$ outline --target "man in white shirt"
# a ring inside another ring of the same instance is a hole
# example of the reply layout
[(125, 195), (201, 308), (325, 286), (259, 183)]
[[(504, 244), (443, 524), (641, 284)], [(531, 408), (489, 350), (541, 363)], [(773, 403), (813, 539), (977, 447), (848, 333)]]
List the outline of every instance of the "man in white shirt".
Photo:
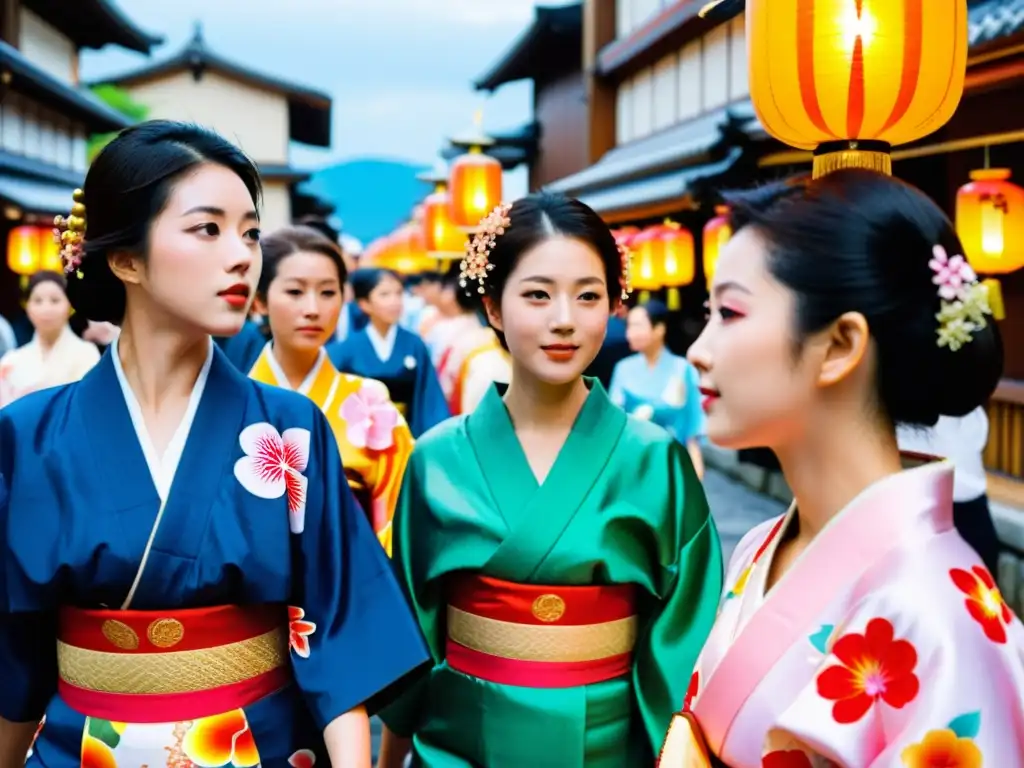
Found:
[(950, 459), (954, 465), (954, 524), (959, 533), (977, 552), (991, 572), (996, 573), (999, 550), (999, 541), (992, 519), (987, 497), (987, 477), (983, 460), (983, 453), (988, 439), (989, 423), (985, 409), (980, 407), (963, 417), (941, 417), (935, 427), (928, 429), (898, 427), (897, 434), (899, 448), (904, 451)]

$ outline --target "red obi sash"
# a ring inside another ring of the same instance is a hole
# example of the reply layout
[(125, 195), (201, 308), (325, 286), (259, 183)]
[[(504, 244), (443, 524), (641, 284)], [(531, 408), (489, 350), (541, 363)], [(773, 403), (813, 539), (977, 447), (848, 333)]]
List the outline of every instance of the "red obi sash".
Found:
[(85, 715), (117, 722), (151, 723), (193, 720), (243, 708), (286, 686), (290, 681), (287, 614), (284, 605), (224, 606), (174, 611), (86, 610), (68, 607), (60, 608), (57, 652), (59, 677), (57, 690), (69, 707)]
[(634, 586), (630, 585), (602, 586), (545, 586), (517, 584), (476, 574), (463, 574), (454, 578), (448, 592), (446, 660), (452, 669), (485, 680), (502, 684), (539, 688), (574, 687), (614, 679), (630, 672), (637, 629)]

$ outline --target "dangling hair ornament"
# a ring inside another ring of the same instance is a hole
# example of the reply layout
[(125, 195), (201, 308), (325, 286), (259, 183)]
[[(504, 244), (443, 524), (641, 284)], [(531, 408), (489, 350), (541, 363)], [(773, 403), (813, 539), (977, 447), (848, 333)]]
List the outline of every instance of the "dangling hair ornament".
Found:
[(460, 286), (468, 291), (470, 282), (478, 282), (477, 293), (482, 294), (486, 293), (485, 284), (487, 273), (494, 268), (488, 258), (496, 243), (497, 237), (504, 234), (512, 222), (508, 216), (513, 204), (501, 203), (481, 220), (479, 229), (467, 246), (466, 255), (460, 265)]
[(83, 245), (86, 227), (86, 209), (84, 203), (84, 193), (80, 188), (73, 191), (73, 203), (69, 217), (56, 216), (54, 220), (54, 239), (59, 248), (65, 275), (76, 274), (79, 279), (83, 276), (79, 269), (84, 253)]
[(619, 242), (617, 246), (620, 258), (621, 266), (620, 278), (621, 298), (623, 302), (627, 301), (632, 290), (631, 271), (632, 253), (629, 247), (623, 242)]
[(928, 263), (934, 274), (932, 282), (937, 286), (941, 304), (940, 312), (935, 316), (939, 323), (937, 344), (954, 352), (972, 340), (975, 333), (985, 328), (988, 323), (986, 316), (994, 315), (989, 300), (989, 290), (987, 286), (979, 282), (974, 271), (962, 255), (949, 256), (943, 246), (937, 244), (933, 249), (933, 257)]

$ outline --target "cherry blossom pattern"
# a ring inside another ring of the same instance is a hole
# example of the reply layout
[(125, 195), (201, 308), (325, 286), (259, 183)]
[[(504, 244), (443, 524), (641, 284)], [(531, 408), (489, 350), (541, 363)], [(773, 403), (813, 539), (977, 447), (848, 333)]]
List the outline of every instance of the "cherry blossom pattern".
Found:
[(692, 704), (699, 692), (700, 686), (700, 674), (698, 669), (692, 674), (685, 697), (683, 705), (683, 712), (692, 710)]
[(994, 643), (1003, 644), (1007, 642), (1006, 628), (1012, 619), (1012, 615), (991, 575), (987, 569), (979, 565), (974, 565), (970, 572), (960, 569), (950, 569), (949, 574), (955, 586), (966, 596), (965, 605), (969, 614), (981, 626), (986, 637)]
[(346, 436), (353, 447), (381, 451), (390, 448), (394, 443), (394, 429), (399, 419), (399, 413), (390, 399), (387, 388), (382, 383), (370, 380), (364, 380), (359, 389), (353, 392), (345, 399), (340, 408), (340, 415), (346, 424)]
[(933, 249), (933, 257), (928, 263), (934, 274), (932, 282), (937, 286), (940, 298), (946, 301), (962, 301), (967, 298), (970, 286), (978, 280), (976, 274), (962, 255), (955, 255), (950, 257), (943, 246), (937, 244)]
[(894, 638), (894, 626), (885, 618), (874, 618), (869, 622), (863, 634), (849, 633), (842, 636), (833, 644), (832, 653), (840, 663), (824, 669), (818, 676), (816, 682), (818, 694), (827, 700), (834, 701), (832, 716), (837, 723), (848, 724), (858, 722), (879, 699), (891, 707), (900, 709), (917, 697), (920, 685), (914, 670), (917, 662), (917, 651), (908, 640)]
[(291, 532), (298, 534), (304, 530), (306, 499), (308, 480), (302, 473), (306, 470), (309, 457), (310, 431), (302, 428), (290, 428), (281, 433), (269, 423), (262, 422), (248, 426), (240, 433), (239, 442), (245, 455), (237, 461), (234, 467), (234, 474), (244, 488), (257, 497), (267, 499), (287, 498)]
[(310, 658), (310, 646), (308, 638), (316, 631), (316, 624), (305, 619), (305, 613), (301, 607), (289, 606), (288, 610), (289, 616), (289, 643), (292, 650), (301, 658)]
[(314, 751), (307, 749), (301, 749), (293, 753), (288, 760), (289, 765), (293, 768), (313, 768), (316, 763), (316, 757)]
[(992, 315), (987, 286), (978, 282), (976, 274), (961, 254), (950, 257), (941, 244), (933, 247), (933, 258), (928, 262), (933, 274), (932, 283), (938, 286), (938, 294), (941, 300), (940, 312), (935, 316), (939, 323), (938, 334), (938, 347), (946, 347), (955, 352), (973, 339), (973, 334), (987, 326), (987, 315)]

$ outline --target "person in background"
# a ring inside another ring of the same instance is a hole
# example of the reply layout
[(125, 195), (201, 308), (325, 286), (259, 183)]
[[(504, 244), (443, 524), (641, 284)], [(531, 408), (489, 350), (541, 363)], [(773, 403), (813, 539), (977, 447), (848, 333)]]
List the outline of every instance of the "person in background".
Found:
[(670, 352), (664, 343), (669, 312), (665, 304), (657, 300), (651, 300), (631, 309), (627, 317), (627, 340), (634, 354), (620, 361), (614, 369), (609, 392), (611, 400), (635, 417), (651, 421), (668, 430), (675, 439), (686, 446), (699, 478), (704, 476), (704, 464), (700, 443), (704, 430), (704, 418), (699, 387), (699, 374), (687, 360)]
[(389, 398), (386, 386), (382, 382), (337, 372), (322, 347), (332, 336), (342, 305), (342, 289), (347, 275), (340, 248), (311, 227), (286, 227), (262, 238), (263, 268), (258, 285), (256, 301), (272, 335), (249, 374), (254, 380), (299, 392), (313, 400), (328, 418), (338, 443), (347, 480), (387, 552), (391, 551), (391, 523), (403, 474), (414, 443), (404, 419)]
[(609, 318), (605, 340), (595, 359), (587, 369), (586, 375), (597, 378), (606, 389), (610, 388), (612, 377), (616, 364), (631, 354), (631, 350), (626, 334), (626, 323), (625, 318), (629, 309), (623, 304), (618, 306)]
[(987, 475), (984, 465), (983, 454), (988, 441), (989, 421), (984, 407), (980, 406), (965, 416), (959, 417), (941, 416), (935, 426), (930, 428), (918, 428), (901, 425), (896, 432), (900, 450), (927, 456), (948, 458), (954, 465), (953, 518), (955, 527), (966, 542), (972, 546), (992, 573), (998, 572), (999, 540), (992, 518), (987, 495)]
[(98, 322), (89, 320), (86, 327), (82, 332), (81, 336), (85, 340), (95, 344), (101, 353), (105, 351), (118, 337), (120, 333), (119, 327), (113, 323), (105, 322)]
[(19, 346), (13, 326), (5, 317), (0, 316), (0, 356), (11, 350), (15, 349)]
[(101, 358), (96, 346), (82, 339), (71, 330), (69, 323), (72, 309), (68, 299), (65, 277), (57, 272), (39, 271), (30, 278), (27, 290), (26, 313), (34, 329), (34, 335), (28, 344), (8, 352), (0, 359), (0, 408), (29, 393), (81, 379)]
[(339, 371), (381, 381), (387, 386), (391, 399), (403, 414), (415, 439), (451, 415), (426, 346), (418, 336), (399, 325), (403, 303), (403, 286), (399, 277), (390, 271), (378, 268), (364, 268), (355, 271), (349, 278), (359, 309), (370, 319), (364, 330), (349, 335), (345, 342), (334, 342), (327, 347), (328, 356)]
[(403, 285), (403, 307), (399, 322), (400, 327), (418, 334), (424, 311), (428, 306), (425, 299), (419, 291), (421, 279), (421, 274), (412, 274), (400, 278)]

